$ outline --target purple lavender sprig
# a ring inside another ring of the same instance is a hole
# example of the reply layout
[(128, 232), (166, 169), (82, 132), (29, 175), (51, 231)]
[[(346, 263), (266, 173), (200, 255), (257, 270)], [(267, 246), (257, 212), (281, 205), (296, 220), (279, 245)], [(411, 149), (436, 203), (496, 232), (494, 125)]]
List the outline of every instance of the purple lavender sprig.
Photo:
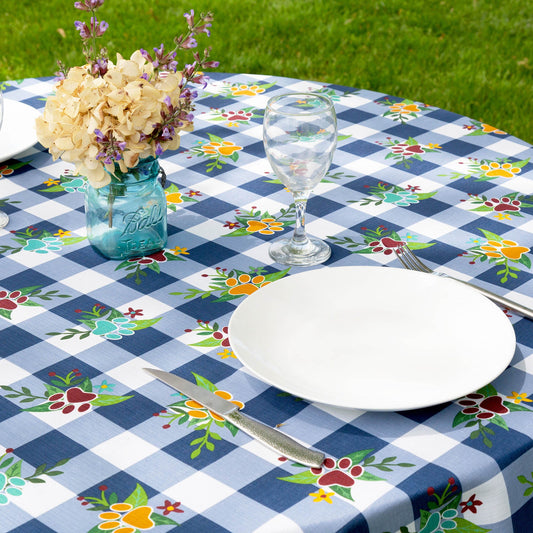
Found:
[(104, 76), (108, 69), (107, 49), (101, 48), (97, 53), (97, 38), (99, 38), (107, 31), (109, 24), (105, 21), (98, 21), (95, 13), (97, 9), (103, 5), (104, 0), (84, 0), (75, 2), (74, 7), (82, 11), (89, 11), (91, 15), (89, 27), (85, 22), (79, 21), (74, 21), (75, 28), (79, 31), (83, 44), (83, 51), (87, 62), (90, 66), (91, 72), (95, 77), (100, 77)]
[(116, 140), (111, 131), (106, 134), (102, 133), (99, 129), (95, 129), (94, 132), (98, 143), (101, 148), (96, 157), (99, 160), (103, 159), (104, 164), (112, 164), (116, 161), (120, 161), (122, 158), (122, 154), (126, 148), (126, 142)]

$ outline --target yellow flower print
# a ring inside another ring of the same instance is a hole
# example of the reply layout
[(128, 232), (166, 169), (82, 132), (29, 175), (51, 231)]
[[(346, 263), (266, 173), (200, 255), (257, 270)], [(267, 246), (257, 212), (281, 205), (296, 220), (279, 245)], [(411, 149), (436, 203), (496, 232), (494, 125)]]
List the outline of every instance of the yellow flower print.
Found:
[(172, 204), (176, 204), (183, 203), (182, 196), (183, 195), (179, 192), (169, 192), (165, 191), (166, 201), (167, 201), (167, 205)]
[(482, 132), (485, 133), (505, 134), (507, 133), (487, 124), (482, 124)]
[(236, 357), (233, 352), (227, 348), (226, 348), (221, 352), (217, 353), (217, 355), (221, 356), (222, 359), (232, 358), (236, 358)]
[(60, 229), (53, 235), (60, 237), (60, 238), (70, 236), (71, 234), (72, 233), (68, 230), (64, 230)]
[(258, 275), (251, 278), (251, 276), (247, 274), (242, 274), (237, 278), (228, 278), (225, 282), (226, 286), (230, 287), (229, 294), (234, 295), (247, 295), (251, 294), (260, 288), (270, 283), (269, 281), (265, 281), (265, 277), (262, 275)]
[(397, 103), (395, 104), (394, 104), (389, 108), (391, 112), (395, 113), (406, 114), (414, 112), (420, 112), (420, 109), (417, 104), (411, 104)]
[(178, 255), (182, 254), (185, 255), (189, 255), (188, 249), (185, 247), (180, 247), (176, 246), (176, 247), (170, 250), (169, 251), (173, 253), (174, 255)]
[(320, 502), (324, 501), (330, 504), (332, 503), (331, 497), (334, 495), (334, 492), (330, 492), (326, 493), (323, 488), (320, 488), (318, 492), (309, 494), (313, 499), (314, 502)]
[(486, 256), (490, 257), (499, 258), (504, 257), (513, 261), (518, 261), (524, 253), (530, 252), (530, 248), (518, 245), (515, 241), (509, 240), (502, 240), (501, 242), (490, 240), (484, 245), (479, 247), (484, 251)]
[(155, 523), (150, 517), (153, 511), (151, 507), (147, 506), (142, 506), (135, 508), (130, 503), (115, 503), (110, 506), (110, 510), (100, 513), (99, 517), (103, 522), (98, 525), (98, 529), (104, 531), (111, 531), (114, 533), (135, 533), (136, 530), (148, 530), (154, 527)]
[(60, 180), (56, 180), (56, 179), (51, 178), (44, 182), (44, 184), (50, 187), (51, 186), (58, 185), (60, 182)]
[[(193, 418), (198, 419), (204, 419), (210, 417), (217, 421), (224, 421), (224, 418), (210, 410), (206, 410), (204, 406), (198, 402), (194, 400), (186, 400), (185, 405), (188, 409), (188, 415)], [(244, 408), (244, 403), (237, 400), (232, 400), (233, 396), (229, 392), (221, 390), (215, 390), (214, 394), (226, 400), (230, 401), (234, 404), (240, 409)]]
[(241, 84), (243, 85), (235, 86), (231, 87), (231, 91), (234, 96), (255, 96), (264, 92), (266, 90), (256, 85), (251, 85)]
[(512, 399), (515, 404), (518, 404), (523, 401), (524, 402), (533, 402), (533, 400), (527, 398), (527, 394), (525, 393), (519, 393), (515, 391), (512, 391), (512, 395), (511, 396), (507, 396), (507, 398)]
[(499, 177), (510, 178), (522, 171), (519, 167), (515, 167), (510, 163), (506, 163), (502, 164), (493, 161), (488, 164), (482, 164), (479, 168), (485, 172), (485, 176), (490, 177)]
[(252, 220), (248, 221), (248, 227), (246, 228), (247, 232), (252, 233), (258, 232), (264, 235), (271, 235), (278, 231), (283, 231), (283, 222), (277, 222), (272, 218), (265, 218), (260, 221)]
[(441, 149), (441, 146), (437, 143), (429, 143), (427, 146), (428, 148), (433, 149)]
[(511, 220), (511, 216), (509, 214), (505, 213), (499, 213), (493, 216), (499, 220)]
[(207, 155), (219, 155), (227, 157), (231, 156), (236, 151), (242, 150), (242, 147), (234, 144), (233, 142), (227, 141), (220, 142), (212, 141), (201, 146), (202, 151)]

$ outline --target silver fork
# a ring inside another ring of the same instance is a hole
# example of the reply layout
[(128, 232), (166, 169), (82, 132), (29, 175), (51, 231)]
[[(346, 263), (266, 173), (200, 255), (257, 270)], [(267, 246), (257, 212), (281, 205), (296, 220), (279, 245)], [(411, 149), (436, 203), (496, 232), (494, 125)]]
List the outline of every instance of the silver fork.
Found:
[(395, 254), (406, 269), (444, 276), (448, 277), (475, 289), (482, 294), (494, 302), (507, 309), (514, 311), (523, 316), (533, 320), (533, 310), (494, 293), (476, 285), (436, 272), (423, 263), (408, 246), (401, 246), (395, 249)]

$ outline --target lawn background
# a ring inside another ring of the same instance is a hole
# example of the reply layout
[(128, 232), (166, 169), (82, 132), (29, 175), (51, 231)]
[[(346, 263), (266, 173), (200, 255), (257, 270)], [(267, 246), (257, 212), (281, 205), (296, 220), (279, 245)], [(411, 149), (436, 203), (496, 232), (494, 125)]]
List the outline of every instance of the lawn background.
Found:
[[(490, 124), (533, 144), (533, 10), (530, 2), (522, 0), (447, 0), (430, 2), (419, 0), (219, 0), (107, 0), (98, 14), (111, 25), (101, 42), (108, 47), (112, 58), (117, 50), (126, 56), (139, 47), (149, 49), (163, 42), (170, 46), (174, 36), (185, 31), (183, 12), (194, 8), (197, 13), (210, 10), (216, 15), (211, 38), (200, 41), (200, 47), (212, 46), (212, 58), (221, 61), (218, 71), (269, 74), (326, 82), (378, 91), (450, 110)], [(0, 35), (0, 81), (54, 75), (57, 58), (71, 66), (82, 63), (81, 43), (72, 22), (87, 15), (73, 8), (74, 0), (0, 0), (3, 29)]]

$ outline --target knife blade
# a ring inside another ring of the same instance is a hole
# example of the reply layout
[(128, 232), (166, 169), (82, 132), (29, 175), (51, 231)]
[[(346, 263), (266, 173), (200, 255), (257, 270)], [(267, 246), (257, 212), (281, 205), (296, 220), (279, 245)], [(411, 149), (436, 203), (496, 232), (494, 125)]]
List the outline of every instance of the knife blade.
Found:
[(261, 443), (288, 458), (306, 466), (319, 468), (326, 457), (323, 453), (307, 448), (282, 432), (247, 416), (239, 411), (238, 406), (191, 382), (174, 374), (152, 368), (144, 368), (143, 370), (164, 383), (216, 413)]

